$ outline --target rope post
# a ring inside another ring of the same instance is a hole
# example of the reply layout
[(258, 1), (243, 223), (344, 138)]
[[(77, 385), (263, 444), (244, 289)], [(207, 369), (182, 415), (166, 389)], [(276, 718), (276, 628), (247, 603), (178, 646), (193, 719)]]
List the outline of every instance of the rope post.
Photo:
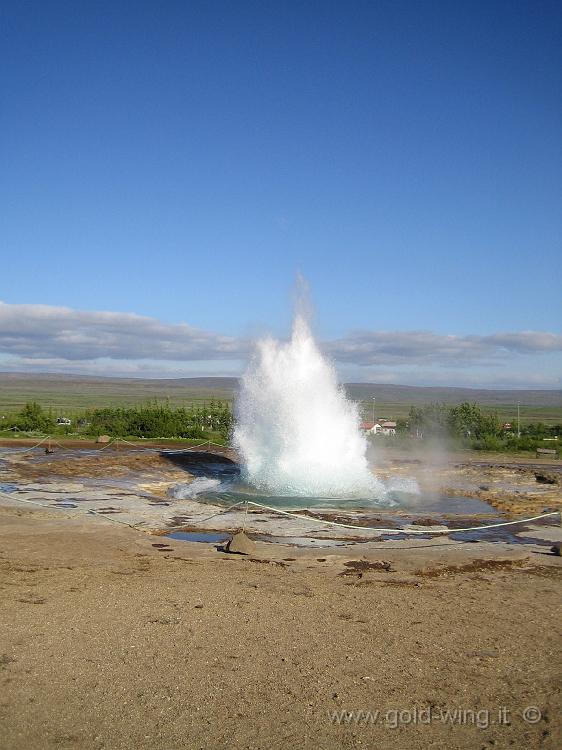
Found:
[(244, 507), (243, 528), (243, 532), (247, 531), (246, 530), (246, 527), (248, 510), (248, 506), (249, 504), (247, 500), (245, 500), (244, 503)]

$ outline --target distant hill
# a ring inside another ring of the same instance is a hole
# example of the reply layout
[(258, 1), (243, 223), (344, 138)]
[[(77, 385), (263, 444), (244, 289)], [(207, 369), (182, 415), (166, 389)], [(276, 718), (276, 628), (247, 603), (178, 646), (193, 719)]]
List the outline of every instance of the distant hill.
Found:
[(453, 404), (465, 401), (474, 402), (488, 406), (510, 405), (519, 402), (523, 405), (534, 406), (549, 406), (562, 407), (562, 390), (501, 390), (479, 389), (456, 387), (430, 387), (384, 384), (350, 383), (344, 385), (348, 394), (353, 400), (364, 401), (370, 400), (374, 397), (382, 402), (390, 402), (416, 404), (435, 402)]
[[(240, 381), (233, 377), (207, 377), (168, 379), (150, 379), (48, 374), (0, 373), (0, 411), (10, 412), (19, 409), (27, 401), (34, 400), (57, 411), (121, 405), (129, 405), (152, 399), (168, 399), (172, 405), (203, 402), (211, 399), (232, 400)], [(531, 419), (562, 418), (562, 390), (498, 390), (444, 387), (425, 387), (384, 384), (350, 383), (344, 386), (351, 399), (364, 402), (368, 413), (370, 413), (370, 403), (375, 397), (377, 415), (400, 416), (407, 414), (410, 405), (434, 402), (456, 403), (471, 401), (509, 415), (518, 401), (527, 411), (527, 417)]]

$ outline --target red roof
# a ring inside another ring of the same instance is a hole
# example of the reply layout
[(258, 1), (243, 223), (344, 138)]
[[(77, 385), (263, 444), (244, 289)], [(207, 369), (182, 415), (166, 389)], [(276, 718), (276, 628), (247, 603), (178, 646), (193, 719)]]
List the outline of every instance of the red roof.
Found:
[(372, 422), (362, 422), (360, 427), (364, 430), (369, 430), (373, 428), (376, 423)]

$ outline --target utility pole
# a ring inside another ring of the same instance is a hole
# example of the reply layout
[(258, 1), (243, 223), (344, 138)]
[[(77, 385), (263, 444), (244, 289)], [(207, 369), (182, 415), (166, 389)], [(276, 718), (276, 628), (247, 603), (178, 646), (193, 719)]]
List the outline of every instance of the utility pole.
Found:
[(372, 397), (373, 405), (373, 425), (375, 422), (375, 404), (376, 398), (374, 397)]
[(519, 439), (521, 435), (520, 428), (520, 403), (518, 400), (517, 405), (517, 435)]

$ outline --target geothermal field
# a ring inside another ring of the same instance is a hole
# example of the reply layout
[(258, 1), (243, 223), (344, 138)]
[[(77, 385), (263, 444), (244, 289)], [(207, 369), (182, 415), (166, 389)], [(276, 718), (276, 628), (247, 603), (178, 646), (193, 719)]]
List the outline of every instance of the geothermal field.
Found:
[(122, 748), (139, 747), (343, 748), (390, 747), (396, 737), (400, 747), (559, 747), (561, 739), (555, 718), (560, 708), (559, 678), (562, 470), (557, 460), (483, 458), (467, 452), (454, 455), (425, 444), (407, 453), (368, 443), (359, 430), (356, 406), (347, 400), (330, 363), (320, 353), (304, 318), (297, 317), (289, 341), (265, 340), (259, 343), (242, 382), (231, 445), (162, 446), (145, 440), (141, 446), (117, 439), (102, 443), (7, 441), (0, 451), (0, 564), (2, 572), (2, 747)]
[(294, 2), (56, 2), (7, 0), (1, 12), (0, 427), (0, 750), (560, 750), (562, 746), (562, 326), (560, 259), (562, 3), (553, 0)]

